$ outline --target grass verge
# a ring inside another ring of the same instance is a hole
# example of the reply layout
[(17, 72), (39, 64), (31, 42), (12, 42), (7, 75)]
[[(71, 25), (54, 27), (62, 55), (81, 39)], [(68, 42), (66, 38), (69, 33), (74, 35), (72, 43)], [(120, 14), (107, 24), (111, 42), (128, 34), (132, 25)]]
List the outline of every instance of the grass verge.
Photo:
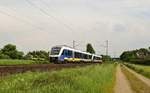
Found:
[(146, 77), (150, 78), (150, 66), (146, 65), (141, 65), (135, 64), (125, 63), (126, 66), (132, 69), (138, 73), (139, 73), (145, 76)]
[(19, 60), (5, 59), (1, 59), (0, 61), (0, 65), (10, 65), (23, 64), (34, 64), (35, 62), (31, 60)]
[(63, 69), (59, 71), (47, 72), (28, 72), (21, 74), (12, 75), (4, 77), (1, 77), (0, 82), (0, 92), (3, 93), (111, 93), (113, 92), (113, 88), (115, 81), (115, 65), (113, 64), (103, 64), (101, 65), (92, 65), (84, 67), (70, 68)]
[(132, 89), (134, 89), (132, 90), (136, 92), (134, 93), (150, 93), (150, 87), (144, 83), (144, 82), (139, 79), (133, 74), (126, 69), (126, 68), (122, 66), (121, 68), (123, 73), (124, 73), (127, 78), (128, 79)]

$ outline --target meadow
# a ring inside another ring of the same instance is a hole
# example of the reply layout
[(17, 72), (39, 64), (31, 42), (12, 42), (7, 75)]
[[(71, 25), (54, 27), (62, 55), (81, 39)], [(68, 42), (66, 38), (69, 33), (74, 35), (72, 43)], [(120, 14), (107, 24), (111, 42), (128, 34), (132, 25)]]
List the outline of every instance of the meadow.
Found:
[(150, 65), (145, 65), (135, 64), (125, 63), (126, 66), (132, 69), (138, 73), (139, 73), (149, 78), (150, 78)]
[(23, 64), (34, 64), (35, 62), (31, 60), (19, 60), (5, 59), (0, 59), (0, 65), (10, 65)]
[(1, 77), (0, 80), (0, 93), (113, 93), (113, 88), (115, 81), (115, 70), (116, 72), (115, 65), (113, 64), (102, 64), (100, 65), (91, 65), (83, 67), (70, 68), (66, 68), (61, 70), (48, 71), (44, 72), (28, 72), (17, 74), (10, 75)]

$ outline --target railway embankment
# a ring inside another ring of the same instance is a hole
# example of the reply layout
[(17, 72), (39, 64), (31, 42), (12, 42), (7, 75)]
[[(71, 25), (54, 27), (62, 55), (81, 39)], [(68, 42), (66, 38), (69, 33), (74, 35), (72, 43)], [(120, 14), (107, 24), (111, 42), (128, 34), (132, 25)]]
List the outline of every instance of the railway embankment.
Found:
[(22, 73), (28, 71), (42, 71), (51, 70), (55, 70), (64, 68), (68, 68), (80, 66), (85, 66), (89, 64), (54, 64), (50, 63), (52, 64), (26, 64), (12, 65), (0, 65), (0, 76), (10, 74), (18, 73)]

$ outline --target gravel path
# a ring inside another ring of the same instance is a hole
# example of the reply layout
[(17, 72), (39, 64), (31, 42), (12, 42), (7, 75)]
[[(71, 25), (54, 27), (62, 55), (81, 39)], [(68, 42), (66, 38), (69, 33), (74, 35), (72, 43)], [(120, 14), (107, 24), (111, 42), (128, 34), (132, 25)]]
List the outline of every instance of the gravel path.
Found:
[(120, 65), (117, 66), (116, 77), (116, 84), (114, 88), (114, 93), (133, 93), (133, 92), (130, 86), (128, 81), (125, 76), (122, 72), (120, 66)]

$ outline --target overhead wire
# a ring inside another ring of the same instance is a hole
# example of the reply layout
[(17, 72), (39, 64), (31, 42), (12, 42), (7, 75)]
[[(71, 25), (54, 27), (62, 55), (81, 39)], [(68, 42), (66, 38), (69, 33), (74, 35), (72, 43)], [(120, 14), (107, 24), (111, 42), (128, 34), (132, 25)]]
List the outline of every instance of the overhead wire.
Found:
[(72, 31), (73, 31), (72, 27), (71, 27), (65, 23), (63, 22), (53, 15), (49, 13), (40, 7), (36, 5), (36, 4), (29, 0), (24, 0), (33, 7), (37, 9), (42, 12), (42, 13), (46, 15), (50, 18), (51, 18), (60, 24), (61, 24), (68, 29)]
[[(37, 22), (34, 22), (36, 21), (31, 18), (27, 16), (23, 15), (24, 16), (20, 15), (21, 16), (23, 17), (21, 18), (25, 18), (23, 19), (29, 22), (30, 22), (34, 23), (32, 22), (36, 23), (39, 23), (39, 21)], [(17, 14), (18, 14), (18, 11), (17, 13), (16, 8), (11, 8), (10, 10)], [(42, 28), (36, 25), (33, 26), (35, 26), (42, 29)], [(8, 9), (9, 9), (9, 8), (8, 7)], [(40, 24), (40, 26), (41, 26), (41, 25)]]
[(43, 29), (32, 24), (28, 21), (18, 17), (18, 16), (13, 15), (9, 13), (5, 12), (1, 10), (0, 9), (0, 13), (7, 16), (12, 18), (23, 23), (30, 25), (35, 28), (39, 30), (43, 30)]
[[(51, 9), (55, 10), (57, 9), (53, 7), (48, 5), (44, 0), (38, 0), (45, 5), (49, 10)], [(58, 16), (62, 16), (60, 17), (66, 20), (65, 16), (61, 15)], [(70, 23), (67, 25), (71, 24), (69, 25), (73, 25), (73, 24), (67, 21), (67, 23)], [(86, 28), (84, 29), (90, 31), (92, 31), (90, 29)], [(80, 27), (79, 25), (78, 27)]]
[[(46, 6), (49, 10), (53, 10), (53, 11), (57, 9), (49, 5), (44, 0), (39, 0), (44, 6)], [(59, 15), (61, 18), (63, 18), (64, 20), (66, 20), (65, 16), (62, 15)], [(72, 23), (69, 22), (67, 21), (67, 23), (65, 23), (71, 27)], [(67, 23), (68, 23), (68, 24)]]

